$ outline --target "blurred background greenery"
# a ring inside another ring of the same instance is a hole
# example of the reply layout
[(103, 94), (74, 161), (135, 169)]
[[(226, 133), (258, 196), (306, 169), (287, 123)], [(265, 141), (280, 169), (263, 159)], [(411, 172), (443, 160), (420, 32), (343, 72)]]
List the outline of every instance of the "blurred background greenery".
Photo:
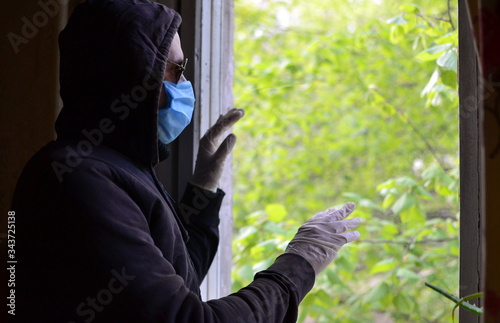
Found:
[(360, 240), (343, 248), (332, 265), (319, 275), (314, 288), (300, 306), (300, 322), (451, 322), (450, 302), (423, 286), (428, 282), (458, 295), (458, 179), (457, 5), (456, 1), (416, 0), (410, 3), (391, 0), (307, 1), (235, 0), (235, 81), (234, 90), (236, 107), (246, 109), (246, 115), (234, 129), (239, 139), (234, 154), (235, 175), (233, 257), (233, 291), (250, 283), (256, 271), (266, 269), (283, 250), (300, 225), (317, 212), (348, 201), (357, 202), (355, 214), (363, 219)]

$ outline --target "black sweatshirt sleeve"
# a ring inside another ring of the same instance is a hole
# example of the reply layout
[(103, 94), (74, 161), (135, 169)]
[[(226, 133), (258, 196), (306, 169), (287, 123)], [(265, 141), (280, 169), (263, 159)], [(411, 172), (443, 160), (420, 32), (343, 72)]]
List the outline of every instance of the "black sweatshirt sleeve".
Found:
[(200, 283), (205, 277), (217, 251), (219, 240), (219, 232), (218, 228), (219, 222), (219, 211), (225, 193), (219, 189), (215, 193), (198, 187), (188, 183), (185, 193), (177, 206), (177, 211), (185, 228), (189, 234), (189, 239), (187, 242), (187, 248), (197, 272)]

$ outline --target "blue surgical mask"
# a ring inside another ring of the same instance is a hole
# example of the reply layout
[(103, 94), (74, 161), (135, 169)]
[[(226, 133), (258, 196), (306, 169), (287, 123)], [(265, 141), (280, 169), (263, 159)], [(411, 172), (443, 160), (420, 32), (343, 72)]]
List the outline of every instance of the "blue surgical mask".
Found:
[(169, 103), (158, 110), (158, 138), (162, 143), (167, 144), (176, 139), (180, 134), (189, 124), (193, 115), (195, 99), (191, 82), (185, 81), (176, 84), (168, 81), (162, 83), (168, 97)]

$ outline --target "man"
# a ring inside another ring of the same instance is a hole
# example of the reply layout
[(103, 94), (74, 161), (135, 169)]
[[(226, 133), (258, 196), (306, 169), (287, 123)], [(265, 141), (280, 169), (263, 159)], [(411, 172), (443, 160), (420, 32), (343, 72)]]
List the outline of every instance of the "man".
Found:
[[(76, 8), (60, 37), (60, 84), (64, 106), (56, 122), (57, 140), (42, 148), (28, 163), (17, 185), (12, 208), (16, 212), (17, 238), (16, 315), (9, 317), (19, 322), (295, 322), (300, 301), (313, 286), (315, 276), (331, 262), (342, 245), (357, 238), (358, 232), (346, 232), (359, 225), (359, 219), (341, 221), (353, 211), (354, 205), (349, 203), (339, 210), (332, 209), (318, 214), (301, 227), (283, 255), (268, 269), (256, 274), (254, 281), (242, 290), (221, 299), (204, 302), (200, 299), (199, 286), (213, 259), (218, 243), (218, 213), (224, 194), (217, 186), (224, 160), (234, 146), (235, 136), (231, 134), (219, 145), (221, 134), (243, 116), (243, 110), (232, 109), (214, 125), (201, 140), (195, 171), (186, 191), (178, 206), (167, 194), (157, 178), (153, 166), (168, 155), (167, 146), (190, 121), (195, 101), (191, 86), (182, 74), (186, 64), (177, 32), (181, 19), (177, 13), (161, 5), (144, 0), (88, 0)], [(205, 203), (198, 203), (201, 195)]]

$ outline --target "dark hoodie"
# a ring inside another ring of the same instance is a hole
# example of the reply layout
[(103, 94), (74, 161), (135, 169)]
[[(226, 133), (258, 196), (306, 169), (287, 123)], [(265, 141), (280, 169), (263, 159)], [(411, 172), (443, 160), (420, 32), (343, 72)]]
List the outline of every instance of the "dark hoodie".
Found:
[(157, 119), (158, 100), (169, 47), (181, 20), (178, 14), (162, 5), (143, 0), (88, 0), (76, 8), (60, 37), (61, 67), (60, 72), (61, 94), (64, 106), (56, 122), (57, 140), (44, 147), (29, 161), (17, 185), (12, 207), (16, 214), (16, 304), (15, 315), (8, 318), (18, 322), (134, 322), (295, 322), (299, 303), (314, 283), (314, 270), (302, 257), (291, 254), (281, 255), (269, 269), (256, 274), (254, 282), (242, 290), (221, 299), (204, 302), (200, 299), (199, 286), (211, 263), (218, 245), (218, 214), (224, 193), (220, 190), (214, 194), (190, 185), (177, 207), (158, 181), (153, 168), (158, 162)]

